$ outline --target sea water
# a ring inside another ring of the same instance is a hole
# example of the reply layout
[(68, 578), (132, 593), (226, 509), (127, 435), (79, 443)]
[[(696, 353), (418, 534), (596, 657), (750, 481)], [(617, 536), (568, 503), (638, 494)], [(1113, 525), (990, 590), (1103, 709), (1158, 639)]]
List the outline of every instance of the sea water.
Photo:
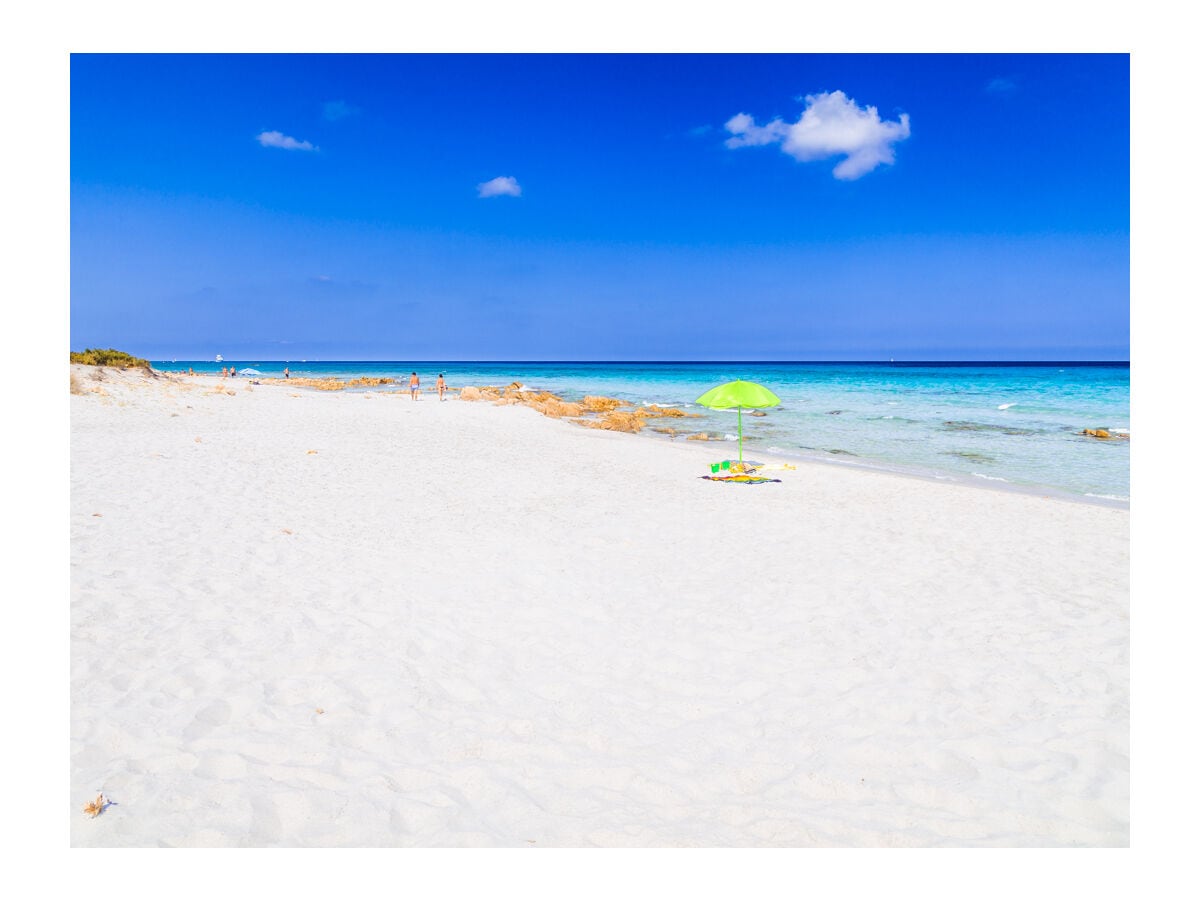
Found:
[[(780, 397), (782, 403), (761, 417), (741, 414), (746, 458), (753, 459), (755, 450), (775, 455), (886, 469), (938, 479), (1056, 492), (1123, 505), (1129, 503), (1129, 439), (1097, 440), (1080, 432), (1101, 428), (1115, 434), (1129, 433), (1129, 367), (1127, 363), (1035, 363), (507, 362), (298, 362), (226, 360), (223, 365), (255, 369), (265, 377), (281, 377), (286, 364), (294, 377), (394, 377), (394, 390), (407, 390), (407, 378), (415, 368), (427, 388), (443, 372), (450, 387), (510, 384), (515, 381), (533, 390), (548, 390), (574, 401), (588, 394), (620, 398), (636, 405), (674, 405), (701, 418), (663, 420), (663, 424), (719, 435), (731, 444), (713, 460), (736, 453), (737, 411), (711, 411), (693, 402), (708, 388), (736, 378), (762, 383)], [(181, 361), (152, 363), (158, 370), (220, 373), (223, 363)], [(643, 435), (663, 440), (672, 438), (646, 430)]]

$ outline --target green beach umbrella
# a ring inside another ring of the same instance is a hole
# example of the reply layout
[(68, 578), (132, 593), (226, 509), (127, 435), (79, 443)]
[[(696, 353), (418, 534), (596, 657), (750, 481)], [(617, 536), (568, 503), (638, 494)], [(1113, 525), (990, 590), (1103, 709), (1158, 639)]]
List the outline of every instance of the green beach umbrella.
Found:
[(781, 401), (779, 397), (765, 387), (756, 383), (740, 380), (736, 380), (712, 388), (696, 400), (698, 404), (715, 409), (738, 408), (738, 418), (739, 462), (742, 462), (742, 432), (741, 409), (746, 408), (754, 409), (777, 406)]

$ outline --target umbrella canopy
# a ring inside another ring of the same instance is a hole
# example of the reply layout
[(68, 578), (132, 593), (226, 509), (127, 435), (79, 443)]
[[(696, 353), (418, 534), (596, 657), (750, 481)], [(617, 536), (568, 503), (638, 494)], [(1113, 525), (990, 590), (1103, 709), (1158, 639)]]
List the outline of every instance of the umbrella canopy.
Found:
[(712, 388), (696, 400), (697, 404), (716, 409), (723, 409), (739, 407), (746, 408), (762, 408), (776, 406), (781, 402), (779, 397), (760, 384), (740, 380), (736, 380)]
[(723, 409), (738, 408), (739, 463), (742, 461), (742, 437), (741, 408), (762, 408), (776, 406), (781, 402), (779, 397), (768, 389), (759, 384), (740, 380), (736, 380), (712, 388), (696, 400), (698, 404), (715, 409)]

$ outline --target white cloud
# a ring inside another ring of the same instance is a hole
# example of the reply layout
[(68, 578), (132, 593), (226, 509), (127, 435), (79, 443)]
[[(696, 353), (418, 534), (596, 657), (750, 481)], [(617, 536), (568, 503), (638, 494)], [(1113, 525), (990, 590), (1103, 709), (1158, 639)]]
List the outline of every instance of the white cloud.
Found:
[(500, 196), (512, 196), (517, 197), (521, 196), (522, 191), (521, 187), (515, 178), (510, 176), (501, 176), (482, 183), (477, 186), (479, 198), (484, 198)]
[(806, 108), (797, 122), (787, 123), (778, 117), (763, 125), (758, 125), (752, 116), (742, 112), (734, 116), (724, 125), (732, 136), (725, 141), (726, 147), (733, 148), (780, 143), (782, 151), (802, 162), (838, 156), (846, 157), (832, 170), (835, 177), (844, 180), (855, 180), (880, 165), (894, 163), (894, 144), (910, 136), (909, 116), (902, 113), (898, 121), (882, 121), (875, 107), (860, 107), (840, 90), (804, 97)]
[(732, 148), (770, 144), (783, 139), (789, 126), (777, 118), (763, 126), (756, 125), (753, 117), (745, 113), (739, 113), (730, 119), (724, 127), (734, 136), (725, 141), (726, 146)]
[(257, 136), (258, 142), (264, 147), (275, 147), (288, 150), (295, 150), (312, 151), (318, 149), (308, 141), (301, 141), (277, 131), (264, 131)]

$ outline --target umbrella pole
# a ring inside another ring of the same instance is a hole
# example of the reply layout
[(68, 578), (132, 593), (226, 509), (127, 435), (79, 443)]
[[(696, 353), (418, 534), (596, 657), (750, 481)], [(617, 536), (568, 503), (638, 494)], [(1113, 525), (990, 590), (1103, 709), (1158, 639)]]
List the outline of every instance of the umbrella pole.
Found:
[(740, 406), (738, 408), (738, 430), (739, 452), (739, 464), (741, 464), (743, 460), (742, 449), (742, 410)]

